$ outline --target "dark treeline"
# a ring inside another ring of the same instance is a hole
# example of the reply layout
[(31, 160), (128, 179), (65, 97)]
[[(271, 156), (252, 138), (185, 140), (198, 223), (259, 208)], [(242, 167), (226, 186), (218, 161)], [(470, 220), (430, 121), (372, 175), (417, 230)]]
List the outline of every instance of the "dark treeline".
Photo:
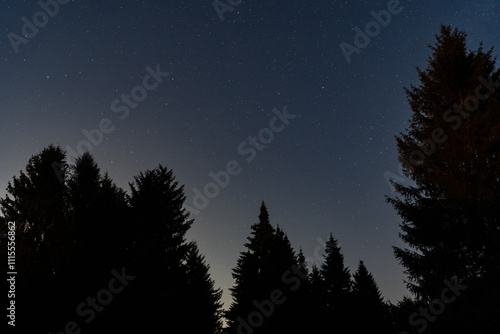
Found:
[[(188, 242), (185, 235), (193, 223), (184, 207), (185, 196), (172, 171), (162, 165), (134, 177), (128, 193), (116, 186), (111, 178), (101, 170), (88, 152), (68, 166), (64, 150), (52, 145), (30, 159), (25, 169), (8, 184), (6, 196), (0, 200), (0, 233), (8, 234), (8, 222), (15, 222), (16, 248), (16, 329), (22, 333), (81, 333), (134, 332), (259, 334), (304, 333), (486, 333), (499, 326), (500, 312), (500, 74), (491, 50), (467, 50), (466, 33), (443, 26), (434, 46), (426, 69), (418, 69), (420, 83), (405, 90), (413, 114), (407, 130), (396, 137), (403, 172), (412, 183), (394, 183), (395, 195), (386, 198), (402, 219), (400, 236), (406, 247), (394, 247), (395, 256), (405, 268), (407, 287), (412, 295), (393, 304), (384, 299), (373, 276), (361, 260), (353, 271), (346, 267), (338, 241), (330, 234), (324, 249), (322, 261), (310, 266), (301, 249), (293, 249), (285, 231), (271, 223), (266, 205), (262, 203), (258, 217), (233, 269), (232, 303), (227, 311), (222, 310), (221, 293), (209, 275), (209, 267), (195, 242)], [(7, 240), (0, 240), (2, 259), (7, 259)], [(7, 261), (2, 261), (2, 269), (8, 272)]]
[(391, 333), (390, 306), (384, 302), (375, 280), (361, 260), (356, 272), (352, 276), (344, 264), (343, 255), (336, 239), (331, 234), (325, 246), (323, 260), (319, 267), (314, 264), (310, 272), (301, 249), (297, 254), (292, 248), (285, 232), (279, 227), (274, 228), (270, 223), (266, 205), (262, 203), (258, 222), (252, 226), (252, 233), (245, 245), (246, 251), (241, 253), (233, 273), (235, 284), (232, 289), (233, 302), (226, 315), (229, 323), (228, 333), (315, 333), (336, 328), (347, 329), (354, 333), (376, 332)]
[[(78, 158), (73, 166), (66, 165), (65, 153), (58, 147), (50, 146), (29, 160), (25, 170), (8, 185), (8, 195), (0, 201), (3, 216), (1, 220), (2, 232), (6, 233), (7, 222), (16, 222), (16, 267), (18, 274), (16, 282), (16, 329), (23, 333), (75, 332), (92, 333), (117, 332), (156, 332), (160, 327), (166, 330), (181, 329), (190, 333), (214, 333), (221, 330), (221, 291), (215, 288), (208, 272), (209, 268), (194, 242), (187, 242), (185, 236), (192, 223), (182, 206), (185, 199), (182, 186), (177, 183), (172, 171), (162, 166), (138, 175), (130, 185), (130, 196), (116, 186), (107, 174), (102, 174), (92, 156), (87, 153)], [(2, 244), (2, 255), (7, 248)], [(6, 261), (1, 261), (5, 270)]]

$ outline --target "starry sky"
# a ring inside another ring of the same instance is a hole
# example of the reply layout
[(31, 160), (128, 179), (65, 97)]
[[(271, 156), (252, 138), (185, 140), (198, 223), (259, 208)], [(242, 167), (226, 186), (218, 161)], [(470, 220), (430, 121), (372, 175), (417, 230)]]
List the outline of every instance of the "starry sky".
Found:
[[(102, 169), (127, 191), (134, 175), (162, 164), (172, 169), (179, 182), (185, 185), (186, 205), (193, 209), (194, 223), (187, 240), (197, 240), (217, 286), (223, 288), (226, 307), (230, 302), (231, 271), (257, 218), (261, 200), (267, 203), (272, 224), (278, 224), (287, 232), (293, 246), (311, 260), (330, 232), (338, 239), (348, 267), (354, 271), (360, 258), (374, 275), (385, 298), (395, 302), (406, 294), (403, 269), (394, 258), (391, 245), (398, 245), (399, 218), (383, 197), (392, 193), (386, 176), (399, 174), (394, 135), (406, 129), (411, 114), (402, 88), (417, 83), (416, 67), (425, 68), (429, 49), (442, 23), (467, 31), (469, 47), (500, 45), (499, 0), (439, 1), (379, 1), (219, 0), (215, 9), (213, 0), (140, 1), (46, 0), (46, 14), (38, 1), (0, 1), (0, 196), (5, 196), (7, 183), (24, 168), (28, 159), (52, 143), (74, 151), (89, 149)], [(379, 25), (368, 24), (382, 9), (391, 16), (381, 16)], [(355, 41), (358, 28), (368, 36)], [(214, 185), (212, 176), (219, 175), (219, 185)]]

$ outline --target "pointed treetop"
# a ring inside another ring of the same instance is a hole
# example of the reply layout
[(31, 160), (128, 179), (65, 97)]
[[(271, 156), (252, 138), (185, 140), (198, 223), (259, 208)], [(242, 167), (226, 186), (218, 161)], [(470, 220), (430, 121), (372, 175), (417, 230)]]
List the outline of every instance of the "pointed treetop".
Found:
[(329, 254), (333, 252), (340, 252), (340, 248), (338, 245), (338, 241), (333, 237), (332, 233), (330, 233), (328, 241), (326, 243), (325, 248), (326, 253)]
[(358, 296), (362, 298), (367, 302), (372, 303), (382, 303), (383, 301), (380, 291), (373, 276), (367, 269), (363, 262), (360, 259), (357, 271), (353, 275), (353, 292)]
[(267, 249), (267, 245), (269, 245), (273, 243), (274, 236), (276, 231), (269, 221), (269, 216), (266, 205), (263, 201), (260, 208), (259, 222), (252, 225), (251, 228), (252, 229), (251, 236), (247, 238), (249, 242), (245, 243), (244, 245), (249, 248), (252, 252), (260, 254), (265, 249)]
[(269, 216), (267, 208), (264, 201), (262, 201), (260, 209), (259, 220), (260, 223), (269, 223)]
[(299, 249), (299, 252), (297, 256), (297, 261), (299, 269), (307, 275), (309, 275), (309, 270), (307, 267), (307, 262), (304, 255), (301, 246)]
[(340, 248), (337, 243), (337, 240), (333, 238), (331, 233), (329, 239), (326, 244), (326, 248), (324, 257), (324, 261), (321, 266), (320, 271), (326, 285), (327, 290), (329, 294), (336, 294), (350, 291), (351, 277), (347, 267), (344, 264), (344, 258)]

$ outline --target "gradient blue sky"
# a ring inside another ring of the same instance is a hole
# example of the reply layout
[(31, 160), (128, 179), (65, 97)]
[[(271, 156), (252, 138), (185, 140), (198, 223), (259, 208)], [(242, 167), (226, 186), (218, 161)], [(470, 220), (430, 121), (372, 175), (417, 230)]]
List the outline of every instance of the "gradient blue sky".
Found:
[[(33, 15), (42, 10), (36, 1), (12, 1), (2, 0), (0, 13), (0, 196), (4, 196), (7, 182), (24, 167), (28, 159), (51, 143), (75, 149), (84, 136), (81, 131), (95, 129), (102, 119), (109, 118), (115, 127), (92, 152), (101, 167), (124, 189), (137, 173), (163, 164), (173, 169), (178, 181), (185, 186), (188, 205), (192, 205), (195, 187), (200, 190), (210, 181), (209, 173), (225, 169), (228, 161), (236, 160), (242, 169), (197, 216), (188, 237), (197, 241), (209, 264), (217, 286), (223, 288), (226, 306), (230, 301), (231, 271), (258, 215), (260, 202), (265, 199), (269, 209), (271, 222), (285, 229), (295, 249), (302, 248), (306, 257), (312, 257), (319, 238), (326, 240), (330, 232), (338, 239), (348, 265), (353, 271), (361, 258), (373, 274), (385, 297), (394, 302), (405, 294), (403, 269), (394, 259), (391, 246), (398, 244), (399, 218), (383, 198), (392, 193), (384, 176), (385, 172), (399, 173), (394, 135), (406, 128), (410, 111), (402, 88), (417, 82), (416, 66), (425, 67), (429, 51), (426, 45), (432, 44), (441, 24), (449, 24), (469, 32), (469, 48), (477, 48), (481, 40), (487, 47), (500, 44), (499, 1), (401, 1), (402, 10), (348, 63), (339, 46), (343, 42), (353, 44), (356, 26), (362, 28), (372, 19), (369, 11), (387, 9), (389, 1), (243, 1), (220, 20), (210, 0), (186, 1), (72, 1), (59, 7), (59, 11), (15, 53), (8, 36), (10, 32), (21, 36), (24, 16), (33, 23)], [(142, 83), (149, 65), (170, 73), (124, 120), (110, 108), (113, 101)], [(238, 151), (238, 146), (267, 127), (274, 116), (273, 108), (284, 108), (296, 116), (250, 163)]]

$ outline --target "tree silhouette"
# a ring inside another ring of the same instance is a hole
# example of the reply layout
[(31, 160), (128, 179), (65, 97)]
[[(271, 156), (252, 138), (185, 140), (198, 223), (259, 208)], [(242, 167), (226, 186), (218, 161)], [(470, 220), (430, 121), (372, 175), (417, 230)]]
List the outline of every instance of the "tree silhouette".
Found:
[[(295, 253), (286, 234), (280, 227), (274, 228), (270, 223), (266, 205), (263, 201), (260, 208), (259, 222), (251, 226), (252, 232), (245, 245), (247, 249), (241, 253), (236, 266), (233, 270), (234, 285), (230, 290), (233, 297), (233, 301), (226, 315), (229, 323), (229, 331), (233, 333), (251, 330), (255, 333), (286, 333), (297, 329), (297, 326), (304, 326), (300, 319), (301, 301), (300, 295), (296, 292), (303, 284), (303, 280), (307, 280), (307, 275), (300, 271)], [(274, 303), (271, 297), (273, 292), (280, 291), (279, 303)]]
[[(325, 306), (324, 304), (326, 318), (322, 321), (328, 320), (328, 322), (338, 324), (347, 323), (351, 313), (350, 311), (351, 303), (350, 293), (351, 289), (351, 276), (347, 268), (344, 264), (344, 258), (341, 249), (338, 245), (338, 242), (331, 233), (325, 247), (324, 260), (320, 268), (322, 291), (324, 295)], [(323, 328), (328, 328), (328, 325), (323, 325)]]
[[(500, 72), (495, 66), (492, 50), (484, 51), (482, 44), (477, 50), (468, 51), (466, 47), (466, 33), (443, 25), (434, 46), (430, 46), (432, 52), (425, 70), (418, 69), (420, 85), (412, 85), (405, 91), (413, 113), (408, 130), (397, 137), (399, 159), (403, 165), (404, 173), (414, 181), (414, 186), (394, 184), (398, 197), (388, 199), (402, 218), (400, 237), (410, 248), (394, 247), (395, 256), (406, 269), (408, 276), (407, 286), (424, 304), (439, 296), (444, 287), (444, 280), (456, 280), (465, 285), (474, 285), (474, 297), (469, 289), (436, 321), (436, 325), (453, 315), (451, 310), (460, 306), (463, 316), (456, 315), (448, 321), (463, 331), (467, 328), (461, 325), (465, 318), (470, 323), (491, 325), (498, 313), (500, 296), (493, 283), (500, 278), (498, 264), (500, 257), (500, 167), (499, 163), (500, 135), (500, 91), (498, 87)], [(483, 311), (477, 312), (466, 306), (461, 308), (461, 303), (480, 306)], [(488, 291), (497, 293), (496, 298), (486, 298)], [(491, 302), (477, 303), (483, 297)]]
[(187, 272), (187, 295), (185, 298), (191, 301), (190, 305), (189, 318), (184, 328), (184, 332), (195, 333), (221, 333), (222, 329), (222, 306), (220, 299), (222, 295), (222, 290), (214, 288), (214, 281), (210, 278), (209, 271), (209, 266), (205, 261), (204, 257), (200, 253), (197, 245), (194, 241), (189, 244), (189, 249), (186, 255), (185, 264)]
[[(270, 260), (271, 252), (271, 245), (274, 240), (275, 230), (270, 223), (267, 208), (263, 201), (260, 208), (259, 222), (251, 226), (252, 236), (248, 237), (248, 242), (244, 244), (247, 250), (241, 253), (236, 266), (233, 270), (234, 285), (230, 290), (233, 297), (233, 301), (226, 315), (229, 323), (229, 331), (236, 333), (239, 327), (248, 326), (241, 323), (247, 322), (247, 316), (256, 309), (253, 301), (259, 301), (268, 298), (273, 283), (276, 283), (276, 278), (271, 276), (274, 269)], [(261, 325), (257, 331), (261, 331), (269, 326), (268, 320), (265, 325)]]
[(353, 275), (352, 293), (353, 301), (355, 304), (355, 322), (353, 322), (353, 329), (357, 332), (361, 333), (370, 332), (379, 332), (388, 333), (391, 329), (391, 321), (389, 317), (389, 311), (388, 307), (384, 302), (382, 296), (373, 276), (367, 269), (362, 260), (360, 261), (357, 270)]
[(13, 181), (8, 183), (6, 197), (0, 200), (0, 204), (2, 215), (0, 219), (2, 229), (6, 227), (8, 222), (16, 222), (16, 270), (23, 274), (16, 277), (16, 299), (18, 316), (16, 326), (19, 330), (31, 332), (48, 329), (50, 324), (54, 321), (61, 320), (67, 313), (60, 305), (66, 304), (68, 300), (65, 294), (68, 285), (66, 273), (69, 262), (68, 255), (71, 251), (71, 242), (67, 237), (71, 232), (71, 225), (67, 221), (68, 212), (66, 204), (67, 200), (67, 190), (64, 183), (61, 183), (53, 168), (53, 164), (59, 165), (59, 174), (65, 176), (68, 170), (65, 160), (65, 153), (58, 147), (51, 145), (40, 153), (31, 157), (27, 163), (25, 171), (21, 171), (18, 177), (14, 176)]
[(314, 330), (313, 328), (315, 320), (319, 315), (316, 311), (314, 305), (318, 302), (315, 298), (313, 289), (313, 285), (311, 281), (311, 274), (307, 264), (306, 260), (301, 247), (299, 250), (297, 257), (297, 265), (300, 272), (304, 274), (306, 278), (301, 280), (300, 288), (295, 291), (292, 296), (294, 297), (295, 304), (292, 306), (295, 312), (294, 321), (292, 324), (293, 328), (288, 332), (292, 332), (294, 331), (302, 333), (310, 332)]
[[(162, 166), (136, 176), (129, 196), (115, 184), (107, 174), (102, 175), (92, 156), (86, 153), (77, 158), (74, 166), (68, 166), (65, 161), (65, 152), (58, 147), (51, 145), (29, 160), (25, 170), (8, 184), (6, 197), (0, 200), (0, 232), (6, 233), (7, 222), (16, 222), (16, 270), (21, 273), (16, 281), (17, 328), (22, 332), (61, 332), (69, 321), (76, 320), (76, 329), (90, 332), (133, 331), (152, 331), (162, 327), (165, 331), (180, 331), (195, 323), (200, 331), (206, 333), (219, 333), (221, 328), (220, 290), (214, 288), (206, 264), (195, 243), (187, 243), (184, 236), (193, 222), (182, 208), (185, 198), (182, 187), (176, 181), (172, 171)], [(110, 286), (112, 272), (135, 280), (124, 289)], [(110, 299), (101, 293), (113, 288), (112, 305)], [(6, 251), (5, 243), (1, 242), (0, 248), (3, 255)]]
[(128, 298), (125, 312), (129, 313), (129, 322), (128, 327), (140, 330), (151, 330), (160, 327), (166, 331), (181, 330), (185, 324), (186, 318), (189, 313), (189, 306), (192, 301), (187, 300), (183, 297), (187, 290), (187, 273), (183, 261), (190, 248), (185, 239), (185, 235), (193, 222), (188, 217), (188, 213), (182, 208), (185, 198), (182, 187), (176, 181), (172, 171), (160, 165), (156, 169), (145, 171), (134, 177), (134, 182), (130, 183), (131, 193), (129, 200), (131, 206), (133, 223), (136, 227), (136, 231), (133, 237), (133, 257), (129, 266), (130, 270), (136, 277), (134, 284), (126, 291)]
[(327, 300), (327, 296), (320, 270), (316, 264), (313, 264), (311, 271), (309, 275), (310, 289), (310, 299), (311, 299), (309, 316), (310, 322), (310, 332), (315, 333), (331, 328), (326, 320), (329, 315), (326, 311)]
[(344, 298), (351, 290), (351, 276), (344, 264), (344, 258), (337, 240), (333, 238), (331, 233), (326, 245), (324, 260), (320, 268), (324, 288), (327, 295), (327, 302), (328, 306), (334, 308), (338, 305), (339, 299)]
[[(115, 185), (107, 173), (103, 175), (91, 154), (85, 153), (76, 159), (67, 182), (69, 195), (68, 205), (74, 233), (68, 236), (73, 242), (71, 257), (73, 263), (70, 267), (72, 287), (71, 294), (74, 298), (73, 304), (77, 305), (88, 297), (94, 295), (109, 283), (111, 269), (119, 270), (129, 263), (132, 231), (134, 227), (130, 218), (130, 209), (127, 202), (126, 193)], [(84, 330), (90, 331), (112, 326), (109, 316), (110, 312), (108, 307), (107, 317), (100, 314), (89, 324), (83, 323), (79, 326)], [(110, 309), (115, 312), (116, 305)]]
[(355, 296), (361, 300), (363, 300), (365, 304), (372, 305), (383, 304), (383, 299), (379, 289), (372, 274), (368, 272), (366, 267), (363, 262), (364, 261), (359, 261), (358, 267), (357, 271), (353, 274), (353, 278), (352, 291)]

